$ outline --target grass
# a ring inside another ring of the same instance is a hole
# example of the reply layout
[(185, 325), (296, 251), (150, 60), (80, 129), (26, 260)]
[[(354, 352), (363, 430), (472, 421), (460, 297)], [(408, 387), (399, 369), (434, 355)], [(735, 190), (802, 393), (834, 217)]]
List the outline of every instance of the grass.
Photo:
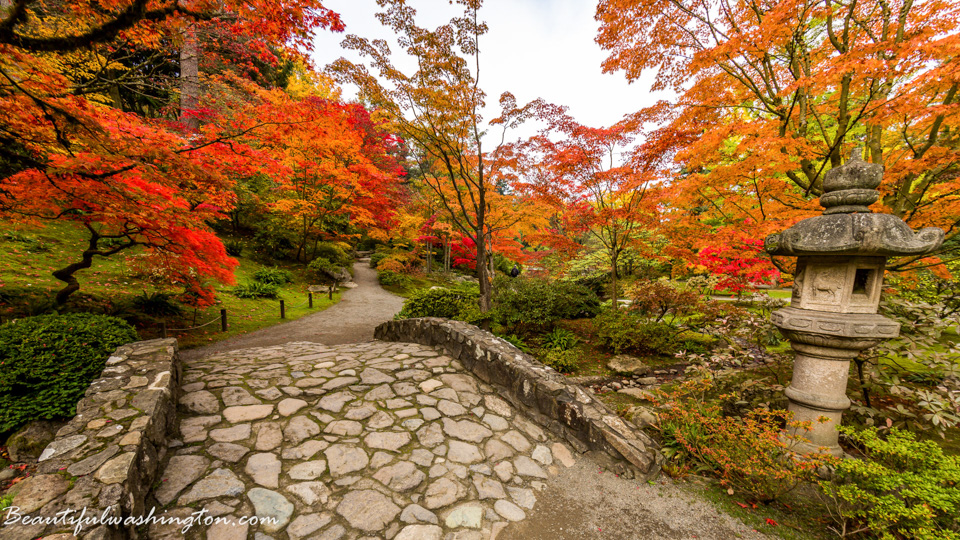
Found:
[[(154, 317), (133, 313), (127, 308), (134, 297), (155, 292), (164, 292), (175, 296), (183, 291), (179, 288), (150, 281), (139, 275), (130, 263), (130, 255), (137, 255), (137, 247), (107, 258), (96, 257), (91, 268), (79, 271), (76, 275), (82, 288), (69, 298), (67, 310), (115, 313), (135, 316), (137, 331), (144, 340), (161, 336), (161, 322), (166, 322), (169, 329), (192, 327), (219, 318), (220, 309), (227, 309), (228, 332), (220, 332), (219, 321), (197, 330), (167, 333), (171, 337), (177, 337), (182, 348), (194, 347), (280, 323), (279, 299), (286, 302), (286, 320), (293, 320), (329, 307), (340, 300), (339, 292), (329, 301), (325, 293), (315, 293), (313, 310), (306, 306), (309, 281), (304, 264), (279, 262), (276, 266), (290, 271), (294, 278), (293, 282), (281, 286), (278, 299), (241, 299), (231, 295), (232, 286), (217, 286), (217, 303), (194, 314), (193, 310), (185, 307), (182, 316)], [(0, 249), (5, 254), (0, 259), (0, 314), (5, 319), (43, 313), (53, 306), (52, 299), (63, 284), (51, 275), (53, 271), (79, 259), (85, 243), (84, 231), (70, 224), (53, 224), (43, 229), (19, 229), (0, 237)], [(252, 281), (254, 272), (265, 265), (246, 257), (236, 257), (239, 263), (235, 272), (237, 284)]]
[(430, 274), (407, 275), (411, 282), (407, 286), (397, 285), (382, 285), (384, 289), (403, 298), (410, 298), (413, 294), (419, 290), (435, 286), (446, 287), (454, 283), (442, 273), (432, 273)]

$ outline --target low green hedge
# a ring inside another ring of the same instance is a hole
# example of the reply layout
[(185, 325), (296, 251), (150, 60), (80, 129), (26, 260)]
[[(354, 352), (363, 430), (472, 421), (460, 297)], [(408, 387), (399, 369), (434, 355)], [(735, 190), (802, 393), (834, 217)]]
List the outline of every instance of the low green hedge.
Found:
[(110, 354), (119, 346), (139, 339), (136, 332), (125, 320), (109, 316), (77, 313), (61, 315), (46, 315), (22, 319), (0, 326), (0, 432), (10, 431), (31, 420), (71, 417), (76, 413), (76, 406), (93, 380), (100, 375)]
[(478, 288), (471, 286), (459, 286), (451, 288), (440, 288), (422, 289), (416, 292), (404, 302), (403, 308), (396, 318), (438, 317), (459, 320), (474, 324), (481, 319), (478, 303), (479, 295)]

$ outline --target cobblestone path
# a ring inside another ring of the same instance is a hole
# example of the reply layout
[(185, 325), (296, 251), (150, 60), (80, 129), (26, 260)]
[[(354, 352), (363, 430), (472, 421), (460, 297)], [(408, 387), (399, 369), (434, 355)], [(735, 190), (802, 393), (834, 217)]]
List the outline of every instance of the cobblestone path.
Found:
[[(493, 538), (509, 523), (526, 519), (548, 479), (576, 463), (570, 449), (495, 394), (494, 389), (469, 375), (457, 361), (417, 344), (376, 342), (336, 346), (299, 342), (273, 347), (233, 351), (186, 362), (180, 439), (173, 442), (154, 496), (167, 510), (167, 516), (187, 516), (204, 508), (206, 515), (227, 517), (235, 523), (191, 528), (185, 538), (278, 540), (383, 538), (389, 540), (475, 540)], [(151, 539), (184, 538), (180, 525), (153, 525), (148, 534)], [(247, 516), (275, 517), (277, 524), (241, 525), (239, 519)]]

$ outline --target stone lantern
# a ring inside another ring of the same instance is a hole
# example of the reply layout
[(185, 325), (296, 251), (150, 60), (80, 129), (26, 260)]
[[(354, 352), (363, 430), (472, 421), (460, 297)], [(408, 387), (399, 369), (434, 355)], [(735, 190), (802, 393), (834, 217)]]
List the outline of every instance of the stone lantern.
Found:
[(850, 406), (846, 391), (850, 362), (863, 350), (899, 335), (899, 323), (877, 314), (887, 257), (922, 255), (940, 247), (945, 232), (937, 228), (927, 228), (915, 233), (897, 216), (871, 213), (868, 206), (878, 200), (883, 166), (864, 162), (856, 148), (846, 164), (826, 173), (820, 203), (825, 209), (822, 215), (806, 219), (783, 232), (766, 237), (765, 248), (771, 255), (798, 256), (791, 306), (772, 313), (772, 322), (790, 342), (795, 354), (793, 378), (785, 393), (795, 420), (810, 422), (812, 430), (798, 434), (811, 442), (797, 444), (793, 450), (804, 453), (824, 447), (833, 455), (841, 455), (837, 430), (842, 412)]

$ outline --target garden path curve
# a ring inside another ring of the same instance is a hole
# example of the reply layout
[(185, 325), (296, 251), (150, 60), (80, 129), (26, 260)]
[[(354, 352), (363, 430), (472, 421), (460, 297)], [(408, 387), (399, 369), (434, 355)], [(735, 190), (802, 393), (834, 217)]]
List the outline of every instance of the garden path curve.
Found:
[[(581, 455), (499, 396), (499, 391), (477, 379), (458, 362), (432, 348), (417, 344), (372, 341), (374, 329), (402, 308), (402, 299), (383, 290), (366, 263), (354, 266), (358, 287), (346, 292), (341, 303), (314, 315), (181, 353), (184, 365), (179, 438), (173, 440), (161, 466), (162, 475), (150, 496), (167, 516), (189, 517), (199, 511), (230, 522), (193, 527), (184, 535), (180, 524), (153, 525), (147, 533), (150, 539), (269, 540), (488, 540), (688, 538), (711, 539), (764, 538), (755, 531), (664, 479), (652, 485), (622, 479), (597, 467), (589, 453)], [(239, 517), (276, 517), (276, 524), (241, 525)]]
[(266, 347), (298, 341), (320, 343), (331, 345), (366, 342), (373, 340), (373, 332), (377, 325), (391, 319), (402, 307), (404, 299), (385, 290), (378, 284), (376, 271), (365, 262), (356, 262), (354, 266), (354, 281), (359, 286), (345, 291), (340, 302), (326, 310), (292, 321), (279, 324), (198, 348), (181, 351), (181, 357), (185, 360), (192, 360), (227, 351), (255, 347)]

